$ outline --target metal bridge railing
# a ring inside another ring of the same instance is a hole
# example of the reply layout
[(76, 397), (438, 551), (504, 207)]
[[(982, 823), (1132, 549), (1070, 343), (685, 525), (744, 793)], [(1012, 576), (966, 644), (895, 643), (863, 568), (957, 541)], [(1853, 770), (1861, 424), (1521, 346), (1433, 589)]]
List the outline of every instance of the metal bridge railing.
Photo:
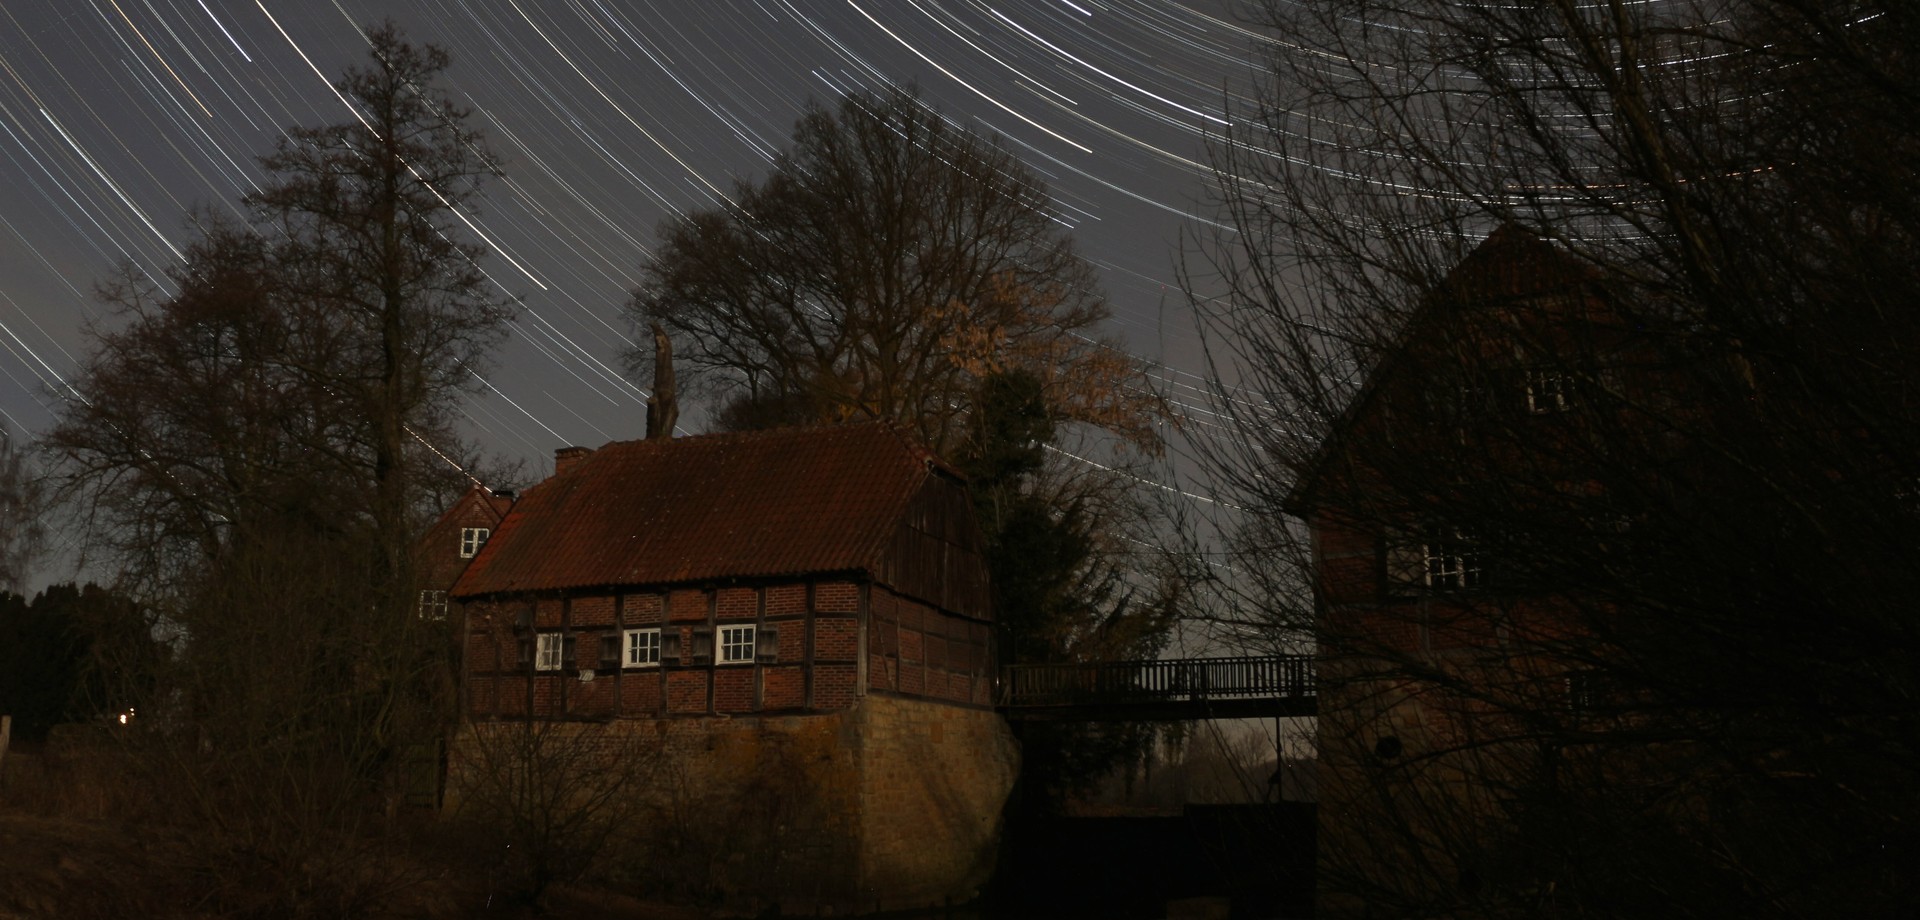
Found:
[(1012, 707), (1134, 702), (1187, 701), (1234, 698), (1309, 698), (1315, 695), (1313, 665), (1310, 655), (1122, 661), (1116, 662), (1014, 665), (1002, 669), (999, 705)]

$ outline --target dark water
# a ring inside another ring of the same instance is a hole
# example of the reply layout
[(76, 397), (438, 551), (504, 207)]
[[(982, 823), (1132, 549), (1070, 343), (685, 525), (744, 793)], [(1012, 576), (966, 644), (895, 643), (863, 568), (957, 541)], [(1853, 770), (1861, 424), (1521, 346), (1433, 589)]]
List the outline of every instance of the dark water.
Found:
[(1314, 806), (1289, 803), (1257, 806), (1189, 806), (1181, 816), (1035, 819), (1010, 823), (997, 880), (982, 903), (948, 911), (920, 912), (915, 918), (951, 917), (955, 920), (1048, 920), (1077, 917), (1150, 920), (1166, 917), (1223, 920), (1309, 917), (1313, 906)]

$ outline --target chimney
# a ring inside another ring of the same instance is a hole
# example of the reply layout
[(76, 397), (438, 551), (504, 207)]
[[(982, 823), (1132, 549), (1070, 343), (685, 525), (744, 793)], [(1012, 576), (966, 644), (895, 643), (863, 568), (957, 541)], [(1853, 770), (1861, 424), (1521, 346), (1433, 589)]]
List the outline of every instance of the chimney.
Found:
[(562, 476), (592, 453), (592, 449), (576, 446), (569, 446), (556, 449), (554, 454), (555, 476)]

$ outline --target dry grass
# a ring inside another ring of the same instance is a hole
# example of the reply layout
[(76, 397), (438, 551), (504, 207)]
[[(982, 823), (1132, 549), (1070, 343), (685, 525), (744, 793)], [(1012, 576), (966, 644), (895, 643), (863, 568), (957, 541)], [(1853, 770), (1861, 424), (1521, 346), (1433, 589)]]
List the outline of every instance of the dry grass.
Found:
[[(55, 917), (72, 920), (142, 917), (158, 920), (225, 920), (229, 918), (284, 916), (284, 908), (269, 897), (273, 887), (302, 868), (268, 865), (215, 835), (157, 821), (157, 809), (143, 807), (129, 784), (116, 782), (112, 758), (55, 757), (40, 748), (17, 745), (0, 768), (0, 920)], [(348, 862), (354, 868), (310, 882), (316, 896), (306, 915), (431, 920), (474, 917), (633, 920), (701, 920), (705, 912), (644, 902), (614, 892), (583, 886), (556, 886), (537, 908), (511, 901), (488, 870), (488, 860), (474, 849), (473, 835), (423, 814), (385, 838), (366, 841), (365, 857)]]

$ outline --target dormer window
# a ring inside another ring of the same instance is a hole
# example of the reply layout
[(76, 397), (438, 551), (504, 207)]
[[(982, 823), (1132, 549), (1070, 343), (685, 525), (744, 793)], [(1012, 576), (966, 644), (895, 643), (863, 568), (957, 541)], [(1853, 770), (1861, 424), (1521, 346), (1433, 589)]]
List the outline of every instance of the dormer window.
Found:
[(486, 528), (467, 527), (462, 529), (460, 543), (460, 558), (471, 558), (475, 556), (490, 536), (490, 529)]

